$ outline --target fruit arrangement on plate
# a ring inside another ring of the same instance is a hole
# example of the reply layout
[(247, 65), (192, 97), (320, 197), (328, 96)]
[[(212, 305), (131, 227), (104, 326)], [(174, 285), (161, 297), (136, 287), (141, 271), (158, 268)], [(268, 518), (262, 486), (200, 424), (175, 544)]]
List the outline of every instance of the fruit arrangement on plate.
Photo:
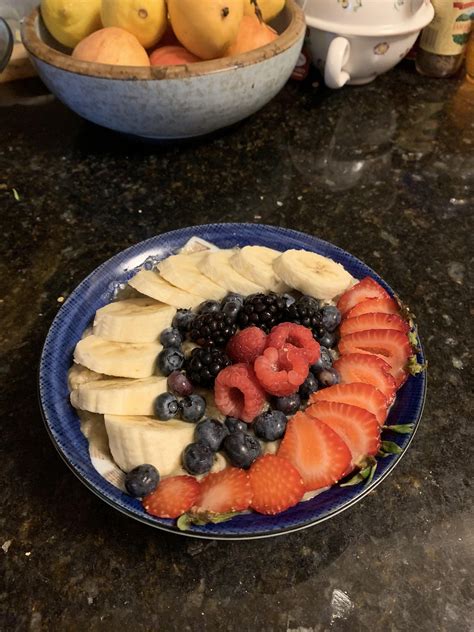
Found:
[(80, 61), (129, 66), (160, 66), (190, 64), (200, 61), (238, 55), (264, 46), (277, 38), (279, 34), (266, 23), (272, 20), (284, 9), (285, 0), (81, 0), (73, 3), (68, 0), (41, 0), (41, 11), (44, 23), (53, 37), (66, 47), (73, 49), (72, 56)]
[[(244, 511), (275, 515), (337, 484), (350, 485), (371, 481), (379, 458), (398, 450), (398, 445), (383, 439), (387, 414), (408, 374), (423, 370), (416, 360), (416, 335), (410, 314), (371, 277), (355, 280), (340, 263), (312, 252), (292, 249), (282, 252), (261, 246), (221, 249), (195, 238), (179, 252), (159, 261), (149, 261), (129, 280), (125, 295), (97, 310), (93, 323), (76, 346), (69, 378), (71, 404), (82, 414), (93, 414), (104, 424), (111, 456), (125, 474), (125, 488), (153, 517), (178, 519), (178, 527), (224, 521)], [(410, 425), (391, 426), (390, 431), (410, 433)]]

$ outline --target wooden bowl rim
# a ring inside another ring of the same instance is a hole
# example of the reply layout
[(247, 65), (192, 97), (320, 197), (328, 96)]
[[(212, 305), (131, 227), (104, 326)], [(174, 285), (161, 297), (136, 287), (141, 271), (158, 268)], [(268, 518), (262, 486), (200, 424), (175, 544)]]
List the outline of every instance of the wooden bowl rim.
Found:
[(36, 24), (40, 17), (39, 7), (35, 9), (23, 20), (22, 31), (22, 38), (24, 46), (31, 55), (48, 64), (66, 71), (97, 78), (125, 80), (144, 80), (187, 79), (199, 76), (209, 75), (231, 69), (235, 69), (252, 65), (279, 55), (293, 46), (304, 34), (306, 30), (305, 14), (295, 0), (286, 0), (285, 11), (289, 13), (289, 24), (276, 40), (256, 50), (231, 57), (174, 66), (152, 66), (148, 67), (126, 66), (121, 66), (80, 61), (47, 45), (39, 36), (36, 31)]

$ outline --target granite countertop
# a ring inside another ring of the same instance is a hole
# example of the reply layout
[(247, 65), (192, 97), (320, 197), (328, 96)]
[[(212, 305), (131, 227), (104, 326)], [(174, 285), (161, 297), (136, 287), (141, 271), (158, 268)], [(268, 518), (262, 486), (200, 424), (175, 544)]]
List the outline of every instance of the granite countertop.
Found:
[[(0, 462), (1, 513), (0, 518), (0, 629), (11, 631), (179, 630), (274, 631), (462, 631), (473, 630), (472, 382), (470, 358), (473, 307), (466, 300), (472, 286), (474, 150), (474, 87), (456, 80), (430, 80), (419, 77), (408, 64), (364, 87), (331, 92), (317, 87), (315, 75), (301, 83), (290, 83), (264, 110), (247, 121), (213, 137), (177, 145), (139, 145), (83, 121), (50, 96), (34, 80), (0, 89), (1, 326), (0, 331), (2, 392)], [(192, 224), (224, 221), (259, 222), (305, 230), (352, 252), (379, 272), (415, 311), (430, 364), (428, 394), (423, 421), (412, 446), (394, 473), (358, 505), (318, 527), (275, 539), (247, 542), (199, 541), (156, 531), (116, 512), (88, 491), (62, 462), (46, 434), (38, 407), (36, 389), (38, 359), (46, 332), (63, 299), (98, 264), (127, 246), (163, 231)]]

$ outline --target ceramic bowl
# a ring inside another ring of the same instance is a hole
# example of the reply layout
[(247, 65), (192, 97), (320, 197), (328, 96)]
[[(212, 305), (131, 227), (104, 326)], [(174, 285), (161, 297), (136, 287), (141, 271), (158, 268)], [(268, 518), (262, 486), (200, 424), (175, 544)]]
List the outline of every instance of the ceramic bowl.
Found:
[(85, 62), (74, 59), (52, 39), (44, 26), (38, 10), (34, 10), (24, 22), (22, 32), (23, 42), (40, 77), (52, 93), (78, 114), (93, 122), (120, 132), (151, 139), (172, 139), (199, 136), (233, 124), (249, 116), (261, 108), (277, 94), (291, 75), (301, 50), (306, 28), (303, 12), (294, 0), (287, 0), (285, 8), (273, 25), (281, 35), (275, 41), (259, 49), (236, 56), (181, 66), (127, 67)]
[(433, 19), (434, 10), (429, 0), (300, 0), (300, 4), (304, 9), (307, 23), (310, 29), (310, 42), (313, 61), (323, 72), (326, 84), (332, 88), (339, 88), (346, 84), (365, 84), (392, 68), (409, 52), (421, 30)]

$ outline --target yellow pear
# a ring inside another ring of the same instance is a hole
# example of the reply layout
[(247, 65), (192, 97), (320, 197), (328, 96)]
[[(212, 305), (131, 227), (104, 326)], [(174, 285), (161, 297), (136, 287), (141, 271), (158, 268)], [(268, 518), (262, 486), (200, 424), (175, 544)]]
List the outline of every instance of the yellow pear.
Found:
[(243, 15), (243, 0), (168, 0), (168, 12), (172, 27), (176, 36), (183, 46), (202, 59), (211, 59), (223, 56), (230, 45), (235, 41)]
[[(285, 5), (285, 0), (257, 0), (257, 3), (260, 10), (264, 21), (268, 22), (275, 18), (283, 9)], [(244, 0), (244, 15), (255, 15), (255, 4), (250, 0)]]
[(102, 22), (104, 27), (117, 27), (122, 28), (133, 34), (145, 48), (149, 48), (153, 46), (160, 40), (167, 26), (167, 12), (165, 0), (102, 0), (101, 13)]

